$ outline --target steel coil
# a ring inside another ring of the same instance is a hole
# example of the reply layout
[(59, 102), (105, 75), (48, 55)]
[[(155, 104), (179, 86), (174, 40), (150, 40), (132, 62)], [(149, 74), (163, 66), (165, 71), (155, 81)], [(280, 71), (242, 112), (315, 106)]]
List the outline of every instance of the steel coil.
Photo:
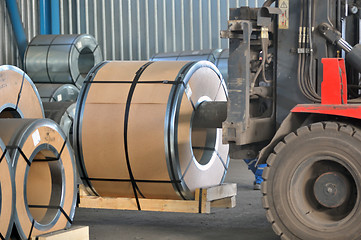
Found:
[(82, 34), (80, 35), (39, 35), (32, 39), (27, 48), (24, 59), (25, 70), (33, 80), (35, 83), (60, 83), (64, 84), (68, 83), (75, 84), (79, 89), (82, 85), (86, 75), (92, 67), (102, 61), (102, 57), (101, 50), (96, 41), (92, 35)]
[(35, 86), (27, 74), (20, 69), (14, 66), (4, 65), (0, 67), (0, 118), (43, 118), (44, 116), (43, 108), (40, 96)]
[(228, 145), (223, 145), (221, 129), (192, 129), (192, 120), (195, 108), (203, 101), (226, 101), (227, 95), (225, 84), (218, 70), (212, 63), (205, 61), (199, 62), (105, 62), (99, 65), (91, 71), (78, 99), (74, 128), (74, 145), (81, 176), (86, 186), (96, 194), (103, 196), (140, 197), (168, 199), (193, 199), (196, 188), (219, 184), (223, 181), (228, 165)]
[(0, 239), (9, 239), (13, 227), (14, 221), (14, 212), (15, 198), (14, 181), (13, 174), (11, 168), (9, 155), (6, 150), (5, 146), (2, 140), (0, 138)]
[(65, 134), (68, 138), (72, 146), (73, 132), (73, 121), (75, 116), (76, 104), (77, 103), (71, 102), (44, 102), (43, 105), (46, 118), (52, 119), (54, 121), (59, 124)]
[(57, 124), (51, 120), (47, 119), (0, 119), (0, 136), (7, 147), (10, 157), (14, 174), (15, 189), (16, 195), (15, 219), (14, 219), (17, 232), (21, 239), (29, 239), (32, 237), (70, 227), (75, 211), (77, 187), (76, 186), (76, 175), (74, 158), (70, 144), (66, 141), (66, 137)]
[(218, 57), (214, 63), (220, 71), (225, 80), (226, 84), (228, 80), (228, 65), (229, 53), (229, 49), (223, 49), (218, 56)]
[(40, 95), (42, 101), (45, 102), (74, 102), (76, 101), (80, 91), (75, 85), (69, 84), (35, 84)]
[(226, 83), (228, 79), (228, 67), (229, 49), (210, 49), (208, 50), (185, 51), (178, 52), (164, 53), (159, 53), (152, 56), (151, 61), (195, 61), (206, 60), (211, 62), (215, 64), (220, 71)]

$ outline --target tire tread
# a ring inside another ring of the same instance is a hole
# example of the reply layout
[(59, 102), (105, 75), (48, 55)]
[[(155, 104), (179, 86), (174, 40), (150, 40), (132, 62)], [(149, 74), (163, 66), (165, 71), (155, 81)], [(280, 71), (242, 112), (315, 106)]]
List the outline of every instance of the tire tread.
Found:
[(271, 184), (270, 180), (269, 180), (275, 166), (277, 166), (276, 162), (277, 154), (283, 150), (287, 144), (292, 144), (293, 141), (299, 137), (303, 136), (312, 132), (329, 130), (334, 131), (341, 132), (354, 137), (361, 142), (361, 130), (357, 129), (357, 128), (347, 124), (338, 122), (318, 122), (309, 125), (301, 127), (294, 132), (292, 132), (285, 136), (283, 140), (281, 141), (274, 147), (274, 151), (268, 157), (267, 162), (267, 166), (264, 171), (263, 175), (264, 181), (263, 181), (261, 190), (263, 194), (262, 201), (263, 208), (266, 210), (266, 217), (268, 221), (272, 224), (272, 228), (276, 235), (278, 235), (282, 240), (297, 239), (293, 234), (283, 230), (282, 223), (277, 221), (273, 215), (271, 208), (272, 204), (270, 202), (271, 200), (268, 191), (270, 191), (269, 184)]

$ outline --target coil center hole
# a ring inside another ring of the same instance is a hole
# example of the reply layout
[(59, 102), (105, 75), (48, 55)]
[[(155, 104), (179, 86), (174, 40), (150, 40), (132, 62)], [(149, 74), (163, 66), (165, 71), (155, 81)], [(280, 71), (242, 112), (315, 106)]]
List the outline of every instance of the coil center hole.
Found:
[[(201, 165), (206, 165), (210, 162), (215, 151), (216, 140), (217, 136), (217, 129), (215, 128), (198, 128), (191, 127), (191, 143), (192, 147), (193, 155), (197, 162)], [(195, 107), (197, 108), (201, 103), (204, 99), (210, 100), (210, 99), (203, 97), (197, 103)], [(192, 122), (194, 119), (194, 113), (193, 111), (192, 118)], [(192, 123), (191, 126), (193, 125)]]
[(91, 70), (95, 63), (94, 56), (93, 52), (88, 48), (86, 47), (80, 51), (80, 54), (78, 60), (78, 65), (81, 76), (85, 78), (88, 72)]
[(44, 225), (50, 224), (56, 216), (59, 210), (57, 207), (61, 205), (62, 191), (62, 171), (60, 161), (48, 161), (45, 159), (55, 159), (57, 154), (55, 152), (48, 149), (44, 149), (37, 152), (33, 158), (31, 166), (30, 165), (26, 183), (26, 197), (30, 213), (37, 223)]
[(6, 108), (2, 111), (0, 113), (0, 118), (21, 118), (21, 116), (19, 112), (13, 108), (9, 107), (7, 108)]

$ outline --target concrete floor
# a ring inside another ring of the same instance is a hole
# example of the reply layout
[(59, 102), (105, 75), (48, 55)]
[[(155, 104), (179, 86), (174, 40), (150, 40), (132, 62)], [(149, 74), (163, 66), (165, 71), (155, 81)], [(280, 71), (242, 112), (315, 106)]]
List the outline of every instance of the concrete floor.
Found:
[(267, 221), (265, 215), (261, 202), (261, 192), (253, 190), (253, 174), (248, 170), (246, 165), (243, 161), (235, 160), (231, 160), (230, 165), (230, 169), (227, 175), (225, 182), (233, 182), (238, 184), (237, 206), (232, 209), (214, 209), (213, 213), (209, 214), (164, 213), (154, 212), (121, 211), (115, 210), (77, 209), (75, 216), (74, 225), (90, 226), (90, 239), (114, 239), (148, 240), (152, 239), (163, 240), (203, 240), (223, 239), (274, 240), (279, 239), (273, 232), (270, 225)]

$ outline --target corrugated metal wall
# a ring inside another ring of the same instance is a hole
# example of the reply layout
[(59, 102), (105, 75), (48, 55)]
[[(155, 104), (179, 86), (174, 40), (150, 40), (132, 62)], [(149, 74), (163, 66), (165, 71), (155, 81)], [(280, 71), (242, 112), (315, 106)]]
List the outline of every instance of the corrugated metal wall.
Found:
[[(148, 59), (155, 53), (216, 48), (228, 48), (228, 41), (219, 37), (220, 30), (227, 27), (228, 12), (229, 7), (236, 7), (248, 5), (252, 7), (262, 4), (263, 0), (60, 0), (61, 34), (87, 33), (93, 35), (97, 40), (102, 48), (105, 59), (135, 60)], [(4, 1), (0, 1), (0, 43), (1, 49), (0, 64), (9, 64), (18, 65), (16, 46), (12, 33), (11, 24), (6, 10)], [(20, 10), (29, 41), (39, 32), (38, 0), (18, 0)]]
[[(0, 3), (0, 60), (0, 65), (7, 64), (15, 65), (21, 67), (18, 55), (17, 46), (14, 37), (11, 24), (6, 7), (5, 1), (1, 0)], [(17, 0), (17, 1), (22, 19), (23, 25), (25, 29), (26, 35), (29, 40), (38, 34), (39, 30), (39, 17), (38, 0)]]

